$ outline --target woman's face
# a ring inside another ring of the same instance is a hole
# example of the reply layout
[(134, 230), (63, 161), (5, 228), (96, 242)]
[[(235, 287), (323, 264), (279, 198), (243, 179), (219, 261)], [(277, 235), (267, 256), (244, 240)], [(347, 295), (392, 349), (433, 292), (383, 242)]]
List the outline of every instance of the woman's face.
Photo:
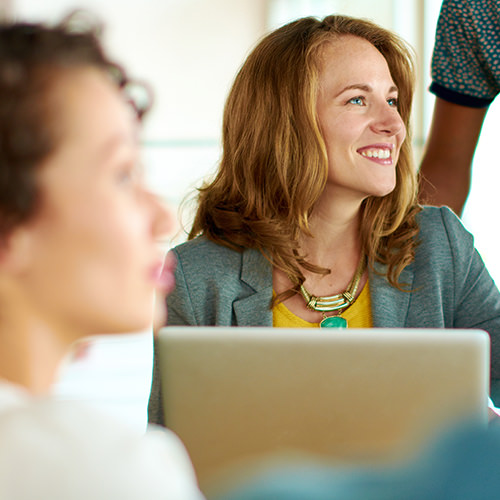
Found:
[(320, 88), (317, 103), (317, 114), (326, 146), (329, 165), (328, 183), (329, 195), (333, 194), (338, 198), (361, 200), (369, 196), (384, 196), (394, 189), (396, 181), (396, 166), (401, 145), (405, 138), (406, 130), (397, 106), (398, 91), (392, 79), (386, 60), (376, 48), (364, 39), (350, 35), (346, 35), (326, 46), (323, 55), (323, 62), (319, 77)]
[(16, 230), (25, 256), (19, 279), (33, 312), (53, 326), (72, 330), (78, 336), (145, 329), (151, 322), (154, 291), (161, 281), (172, 277), (160, 275), (163, 260), (156, 239), (170, 229), (171, 220), (156, 199), (143, 188), (138, 170), (138, 141), (136, 120), (117, 89), (104, 74), (92, 69), (71, 70), (61, 78), (54, 89), (56, 108), (56, 125), (61, 132), (61, 138), (55, 152), (40, 166), (38, 179), (41, 195), (40, 209), (32, 221)]

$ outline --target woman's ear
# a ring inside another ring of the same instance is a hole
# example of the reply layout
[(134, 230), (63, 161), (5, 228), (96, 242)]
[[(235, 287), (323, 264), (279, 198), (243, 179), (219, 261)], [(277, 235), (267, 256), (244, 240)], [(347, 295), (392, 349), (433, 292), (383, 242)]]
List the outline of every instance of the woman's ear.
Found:
[(18, 273), (23, 273), (29, 266), (36, 256), (33, 234), (29, 227), (22, 226), (14, 229), (6, 235), (0, 238), (0, 269), (3, 272)]

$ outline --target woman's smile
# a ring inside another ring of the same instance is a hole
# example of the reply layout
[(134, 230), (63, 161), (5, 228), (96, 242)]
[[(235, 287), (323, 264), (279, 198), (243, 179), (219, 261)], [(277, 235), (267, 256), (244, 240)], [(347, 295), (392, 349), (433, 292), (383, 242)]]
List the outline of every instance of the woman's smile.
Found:
[(394, 149), (395, 145), (391, 143), (387, 143), (385, 144), (373, 144), (368, 146), (360, 147), (357, 151), (361, 156), (369, 160), (379, 164), (386, 165), (393, 165), (393, 161), (392, 152)]

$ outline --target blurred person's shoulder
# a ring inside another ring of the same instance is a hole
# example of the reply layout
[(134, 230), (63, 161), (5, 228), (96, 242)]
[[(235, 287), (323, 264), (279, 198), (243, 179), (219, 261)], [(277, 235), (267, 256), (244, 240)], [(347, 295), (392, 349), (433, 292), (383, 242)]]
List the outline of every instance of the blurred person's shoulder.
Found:
[(201, 498), (189, 458), (181, 442), (174, 434), (167, 430), (153, 429), (144, 435), (125, 424), (76, 402), (60, 401), (50, 398), (34, 398), (17, 388), (0, 383), (0, 497), (12, 499), (43, 498), (101, 499), (118, 497), (122, 499), (163, 498), (188, 500)]

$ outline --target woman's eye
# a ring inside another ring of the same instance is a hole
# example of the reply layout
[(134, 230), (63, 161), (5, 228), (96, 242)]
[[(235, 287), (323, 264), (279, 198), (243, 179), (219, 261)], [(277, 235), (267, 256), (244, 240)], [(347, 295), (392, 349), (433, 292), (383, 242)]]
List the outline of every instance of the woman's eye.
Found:
[(123, 184), (127, 185), (129, 184), (138, 182), (142, 177), (142, 166), (140, 163), (132, 162), (129, 162), (122, 164), (121, 168), (116, 170), (116, 179), (118, 184)]
[(392, 107), (398, 107), (398, 98), (391, 98), (386, 102)]
[(351, 104), (360, 105), (364, 105), (364, 98), (360, 96), (356, 96), (358, 97), (354, 97), (350, 99), (349, 99), (348, 103)]
[(138, 169), (132, 166), (122, 167), (116, 174), (117, 183), (126, 185), (135, 182), (138, 177)]
[(124, 169), (120, 171), (119, 171), (117, 175), (117, 180), (119, 184), (124, 184), (128, 183), (132, 180), (133, 176), (132, 170), (128, 169)]

